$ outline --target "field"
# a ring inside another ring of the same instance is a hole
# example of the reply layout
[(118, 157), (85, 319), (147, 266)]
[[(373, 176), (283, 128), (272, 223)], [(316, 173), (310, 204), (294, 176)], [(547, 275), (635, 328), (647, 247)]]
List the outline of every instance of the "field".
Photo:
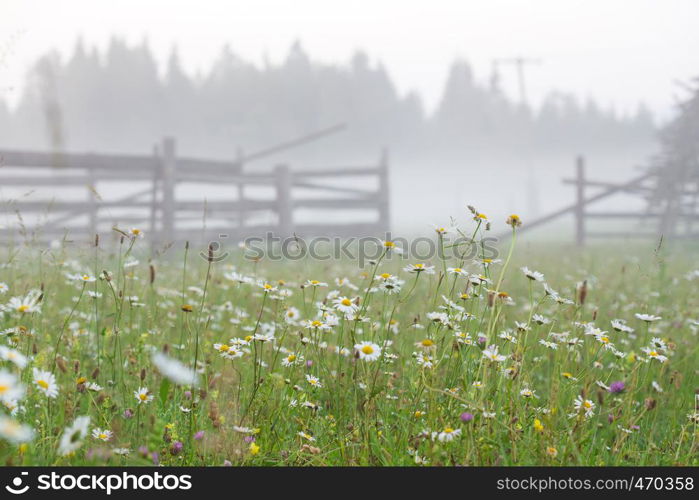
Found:
[[(514, 238), (502, 242), (496, 252), (484, 243), (486, 219), (475, 211), (473, 222), (460, 228), (436, 228), (431, 235), (437, 253), (425, 262), (403, 254), (393, 242), (380, 242), (376, 259), (364, 262), (305, 259), (273, 262), (237, 248), (222, 259), (217, 252), (174, 246), (163, 255), (149, 259), (149, 235), (124, 228), (119, 245), (54, 245), (48, 250), (20, 244), (3, 249), (0, 271), (0, 396), (5, 408), (0, 418), (0, 458), (11, 465), (697, 465), (697, 333), (699, 329), (699, 276), (694, 249), (663, 244), (644, 247), (600, 246), (584, 250), (518, 241), (519, 218), (491, 222), (495, 231), (510, 228)], [(475, 251), (472, 259), (451, 255), (460, 247)]]

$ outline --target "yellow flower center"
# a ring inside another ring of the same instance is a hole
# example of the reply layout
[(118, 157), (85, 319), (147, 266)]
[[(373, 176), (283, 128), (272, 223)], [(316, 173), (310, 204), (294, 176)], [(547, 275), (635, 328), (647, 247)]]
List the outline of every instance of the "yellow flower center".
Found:
[(289, 362), (293, 362), (297, 359), (296, 355), (292, 354), (287, 357), (287, 361)]
[(0, 394), (3, 394), (9, 390), (9, 386), (7, 385), (0, 385)]
[(395, 245), (395, 243), (391, 241), (387, 241), (383, 243), (386, 248), (393, 248)]
[(224, 344), (223, 344), (221, 345), (220, 345), (219, 349), (221, 352), (225, 352), (229, 351), (230, 347), (228, 345)]
[(446, 427), (444, 430), (444, 432), (449, 434), (454, 432), (454, 429), (449, 427)]
[(318, 320), (313, 320), (315, 321), (312, 321), (311, 325), (316, 328), (320, 327), (322, 324), (322, 322)]
[(318, 285), (319, 283), (320, 282), (316, 280), (312, 280), (309, 282), (313, 285)]
[(584, 407), (588, 409), (591, 408), (592, 405), (590, 401), (585, 401), (583, 404)]
[(462, 271), (462, 269), (460, 268), (454, 268), (454, 272), (457, 273), (463, 272)]
[(430, 339), (425, 339), (421, 341), (421, 345), (425, 347), (429, 347), (434, 345), (434, 342)]
[(347, 306), (351, 306), (352, 304), (351, 300), (347, 298), (344, 298), (341, 302), (342, 305)]
[(49, 389), (49, 385), (46, 381), (42, 380), (38, 380), (37, 382), (37, 386), (38, 385), (45, 390)]
[(17, 311), (23, 313), (29, 310), (29, 306), (25, 304), (21, 304), (23, 305), (18, 306)]
[(141, 401), (145, 401), (147, 399), (147, 395), (148, 394), (143, 393), (139, 394), (139, 398)]
[(361, 350), (362, 350), (363, 353), (369, 355), (373, 353), (374, 351), (373, 347), (370, 345), (364, 345)]
[(100, 439), (105, 440), (107, 439), (107, 435), (104, 433), (100, 433), (99, 436)]
[(655, 357), (659, 355), (658, 354), (656, 351), (650, 351), (649, 354), (651, 357)]

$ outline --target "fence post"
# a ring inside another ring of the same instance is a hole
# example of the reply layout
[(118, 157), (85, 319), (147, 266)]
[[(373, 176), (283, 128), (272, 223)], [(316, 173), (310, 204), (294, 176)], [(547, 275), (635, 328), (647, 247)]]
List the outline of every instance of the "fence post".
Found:
[(161, 178), (162, 192), (161, 209), (162, 225), (161, 240), (164, 242), (173, 239), (175, 235), (174, 230), (176, 205), (174, 194), (176, 179), (176, 146), (175, 139), (171, 137), (167, 137), (163, 139), (162, 150)]
[(239, 206), (238, 214), (238, 221), (236, 229), (239, 237), (245, 237), (244, 230), (247, 214), (246, 215), (245, 185), (243, 172), (244, 154), (242, 148), (237, 148), (236, 155), (236, 166), (238, 170), (237, 194)]
[(281, 165), (275, 166), (276, 194), (277, 199), (278, 225), (279, 236), (284, 237), (290, 236), (293, 232), (293, 204), (291, 196), (292, 181), (291, 172), (288, 165)]
[(576, 198), (575, 219), (576, 243), (578, 247), (583, 247), (585, 244), (585, 189), (585, 161), (583, 156), (579, 155), (576, 159)]
[(154, 143), (153, 150), (153, 168), (151, 192), (151, 200), (149, 218), (149, 228), (151, 253), (154, 253), (156, 240), (158, 236), (157, 220), (158, 204), (158, 194), (160, 173), (162, 165), (159, 152), (159, 145)]
[(389, 157), (387, 148), (383, 148), (381, 152), (380, 162), (378, 168), (378, 195), (377, 199), (378, 203), (378, 220), (379, 230), (383, 233), (388, 233), (390, 229), (390, 194), (388, 172), (388, 165)]
[(86, 174), (87, 179), (89, 214), (88, 213), (89, 221), (89, 237), (93, 239), (96, 237), (97, 229), (98, 209), (96, 183), (96, 177), (94, 168), (88, 167)]

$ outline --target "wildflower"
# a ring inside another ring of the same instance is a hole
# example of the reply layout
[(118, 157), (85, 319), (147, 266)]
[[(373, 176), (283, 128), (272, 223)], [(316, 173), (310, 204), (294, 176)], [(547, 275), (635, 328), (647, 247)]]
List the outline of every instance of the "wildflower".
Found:
[(661, 393), (665, 391), (663, 389), (657, 381), (652, 381), (651, 386), (652, 384), (653, 389), (657, 391), (655, 392)]
[(654, 322), (662, 319), (662, 317), (648, 314), (644, 314), (636, 313), (635, 316), (638, 319), (644, 321), (648, 323)]
[(171, 454), (173, 455), (177, 455), (183, 450), (184, 446), (182, 442), (180, 441), (174, 441), (170, 449)]
[(90, 416), (81, 416), (76, 418), (72, 424), (65, 429), (59, 444), (59, 452), (62, 456), (66, 456), (74, 452), (81, 447), (88, 433), (90, 421)]
[(358, 354), (360, 359), (369, 362), (377, 360), (380, 356), (382, 351), (379, 345), (376, 344), (369, 341), (363, 341), (353, 346)]
[(304, 286), (309, 287), (327, 287), (328, 285), (327, 283), (321, 282), (317, 280), (307, 280), (304, 284)]
[(662, 363), (666, 362), (668, 358), (666, 356), (662, 355), (656, 350), (651, 348), (645, 347), (641, 350), (651, 359), (655, 359), (661, 363)]
[(322, 388), (322, 384), (319, 378), (312, 375), (306, 374), (305, 378), (306, 378), (307, 382), (313, 387), (318, 388)]
[(594, 412), (595, 405), (593, 401), (586, 399), (584, 400), (579, 394), (574, 401), (574, 407), (576, 411), (580, 412), (584, 412), (586, 418), (591, 416)]
[(92, 437), (94, 438), (105, 442), (110, 441), (113, 436), (113, 435), (112, 431), (105, 429), (94, 428), (92, 432)]
[(435, 274), (434, 266), (428, 266), (422, 263), (418, 263), (416, 264), (411, 264), (405, 267), (404, 271), (418, 274), (420, 273), (431, 274)]
[(18, 378), (13, 374), (4, 370), (0, 370), (0, 401), (7, 403), (21, 399), (24, 394), (24, 388), (19, 382)]
[(546, 453), (549, 457), (554, 458), (558, 455), (558, 450), (554, 447), (550, 446), (546, 448)]
[(445, 427), (441, 432), (437, 433), (433, 433), (433, 435), (436, 434), (437, 439), (441, 442), (449, 442), (453, 440), (457, 437), (461, 435), (461, 429), (456, 429), (449, 427)]
[(544, 431), (544, 427), (540, 420), (538, 419), (534, 419), (533, 426), (534, 430), (537, 432), (542, 432)]
[(141, 229), (133, 227), (129, 231), (130, 236), (134, 239), (139, 238), (143, 238), (144, 234), (144, 233)]
[(628, 326), (624, 321), (619, 319), (616, 319), (611, 321), (612, 328), (617, 331), (620, 332), (629, 333), (633, 333), (634, 329)]
[(463, 422), (469, 422), (473, 420), (474, 416), (473, 414), (468, 412), (465, 412), (460, 415), (460, 420)]
[(533, 281), (543, 282), (544, 280), (544, 275), (541, 273), (537, 271), (530, 270), (527, 266), (521, 268), (521, 270), (527, 278)]
[(520, 395), (523, 397), (528, 398), (538, 398), (538, 397), (534, 391), (530, 389), (525, 387), (520, 391)]
[(8, 292), (9, 290), (9, 288), (7, 284), (3, 282), (0, 282), (0, 295), (2, 295)]
[(522, 222), (519, 216), (515, 214), (511, 214), (508, 218), (507, 217), (506, 224), (514, 228), (522, 225)]
[(625, 385), (623, 381), (616, 381), (611, 383), (608, 389), (609, 393), (620, 393), (624, 391), (625, 387)]
[(543, 339), (540, 339), (538, 343), (549, 349), (555, 350), (558, 348), (558, 344), (557, 344), (554, 342), (547, 341)]
[(506, 360), (508, 356), (503, 355), (498, 353), (498, 347), (494, 345), (490, 345), (487, 349), (484, 349), (482, 355), (486, 358), (493, 362), (501, 362)]
[(303, 359), (302, 357), (292, 352), (292, 353), (287, 354), (287, 356), (283, 358), (281, 362), (283, 366), (287, 367), (292, 366), (301, 362)]
[(58, 387), (56, 383), (55, 377), (52, 373), (34, 368), (33, 371), (33, 380), (37, 387), (49, 398), (55, 398), (58, 394)]
[(146, 404), (152, 401), (154, 397), (149, 391), (147, 387), (140, 387), (138, 390), (134, 391), (134, 396), (139, 404)]
[(188, 304), (184, 304), (181, 306), (181, 310), (184, 312), (189, 313), (193, 312), (194, 308), (192, 305)]
[(340, 297), (334, 300), (334, 307), (339, 311), (346, 314), (353, 314), (359, 309), (357, 305), (350, 299), (346, 297)]
[(256, 456), (260, 451), (260, 446), (255, 442), (251, 442), (249, 446), (249, 451), (252, 456)]
[(190, 385), (197, 386), (199, 383), (199, 378), (197, 373), (180, 362), (165, 355), (159, 352), (153, 354), (152, 361), (159, 372), (166, 378), (178, 385)]
[(37, 291), (33, 291), (22, 297), (12, 297), (3, 309), (13, 311), (22, 314), (26, 314), (40, 312), (39, 298), (42, 294)]
[(417, 364), (422, 367), (430, 369), (434, 367), (435, 363), (435, 359), (431, 356), (423, 352), (413, 353)]
[(11, 443), (16, 444), (24, 443), (32, 440), (34, 433), (30, 426), (21, 424), (10, 418), (0, 415), (0, 437)]
[(193, 437), (195, 441), (201, 441), (204, 437), (205, 435), (205, 431), (201, 430), (195, 433)]
[(302, 431), (298, 431), (298, 436), (311, 442), (315, 441), (315, 438), (311, 435), (308, 433)]
[(402, 249), (396, 246), (395, 242), (391, 241), (382, 241), (382, 245), (385, 249), (386, 253), (392, 252), (397, 254), (399, 255), (403, 253)]

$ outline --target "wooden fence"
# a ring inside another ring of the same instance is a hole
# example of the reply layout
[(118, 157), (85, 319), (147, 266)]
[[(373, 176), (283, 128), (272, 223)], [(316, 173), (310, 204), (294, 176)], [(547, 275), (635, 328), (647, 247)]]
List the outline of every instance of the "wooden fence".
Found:
[[(99, 233), (112, 232), (114, 226), (127, 230), (135, 226), (150, 234), (154, 241), (162, 242), (211, 239), (221, 236), (240, 239), (251, 235), (304, 236), (332, 236), (381, 235), (389, 230), (388, 156), (384, 150), (377, 164), (371, 166), (330, 168), (321, 170), (294, 170), (282, 163), (267, 172), (244, 172), (244, 160), (217, 161), (177, 156), (175, 139), (166, 137), (149, 155), (59, 154), (41, 152), (0, 150), (0, 201), (3, 207), (0, 233), (7, 239), (21, 232), (26, 237), (43, 240), (65, 237), (71, 240), (90, 238)], [(9, 197), (8, 189), (17, 192)], [(46, 190), (42, 199), (37, 193)]]
[[(575, 177), (563, 179), (563, 183), (574, 186), (575, 190), (570, 204), (535, 220), (527, 222), (518, 232), (524, 232), (546, 224), (565, 215), (574, 215), (574, 231), (576, 245), (581, 247), (591, 238), (656, 238), (662, 235), (667, 238), (695, 238), (699, 236), (693, 225), (697, 218), (696, 211), (675, 212), (669, 214), (666, 208), (661, 206), (653, 207), (649, 202), (657, 189), (660, 172), (656, 169), (648, 169), (643, 174), (622, 182), (606, 182), (587, 179), (584, 156), (577, 156), (575, 163)], [(623, 193), (630, 194), (643, 203), (644, 208), (632, 208), (617, 210), (594, 210), (590, 208), (598, 202)], [(674, 223), (674, 219), (686, 222), (684, 231), (679, 231)], [(601, 229), (600, 220), (616, 225), (611, 229)], [(619, 230), (621, 220), (630, 230)], [(504, 232), (497, 237), (506, 239), (511, 232)]]

